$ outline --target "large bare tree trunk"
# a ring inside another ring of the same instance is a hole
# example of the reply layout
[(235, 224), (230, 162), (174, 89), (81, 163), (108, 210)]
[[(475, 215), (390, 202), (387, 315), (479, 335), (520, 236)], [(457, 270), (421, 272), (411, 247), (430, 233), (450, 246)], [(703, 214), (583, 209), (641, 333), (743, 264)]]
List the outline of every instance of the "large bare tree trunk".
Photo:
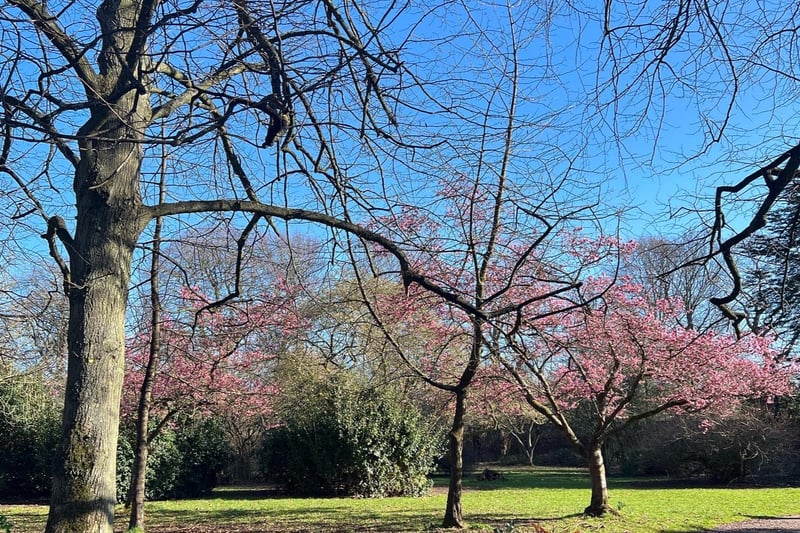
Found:
[[(51, 506), (47, 532), (112, 532), (114, 506), (116, 501), (115, 468), (121, 388), (124, 370), (125, 340), (124, 326), (132, 252), (139, 229), (125, 222), (127, 205), (113, 205), (96, 190), (83, 193), (71, 261), (74, 286), (70, 288), (69, 351), (67, 384), (63, 417), (63, 434), (56, 461)], [(133, 160), (134, 173), (138, 173), (138, 165)], [(122, 168), (131, 163), (122, 163)]]
[(450, 474), (447, 503), (443, 523), (443, 527), (464, 528), (461, 503), (463, 472), (463, 447), (465, 427), (464, 418), (466, 410), (466, 392), (460, 389), (456, 394), (456, 403), (452, 427), (448, 436), (450, 467)]
[(104, 47), (98, 59), (101, 70), (96, 85), (103, 90), (96, 97), (89, 120), (79, 131), (80, 162), (75, 175), (74, 186), (77, 202), (77, 219), (74, 238), (62, 238), (70, 257), (70, 277), (66, 283), (70, 305), (68, 340), (68, 366), (62, 437), (55, 462), (52, 498), (46, 532), (51, 533), (112, 532), (116, 496), (116, 457), (120, 403), (125, 357), (125, 320), (132, 256), (137, 239), (149, 218), (141, 206), (139, 176), (142, 158), (141, 140), (150, 116), (150, 105), (143, 84), (131, 84), (136, 65), (125, 65), (119, 50), (125, 49), (138, 12), (134, 2), (107, 2), (97, 10), (103, 31)]

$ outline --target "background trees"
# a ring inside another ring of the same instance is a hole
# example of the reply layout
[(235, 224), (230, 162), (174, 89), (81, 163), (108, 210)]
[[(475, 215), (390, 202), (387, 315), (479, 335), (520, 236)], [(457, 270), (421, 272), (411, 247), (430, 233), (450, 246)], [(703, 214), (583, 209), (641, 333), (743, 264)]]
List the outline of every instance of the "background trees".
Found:
[(667, 476), (677, 479), (700, 479), (705, 483), (726, 485), (781, 482), (796, 478), (797, 473), (798, 441), (799, 428), (796, 419), (782, 405), (786, 400), (769, 403), (758, 401), (745, 401), (724, 414), (708, 412), (678, 416), (658, 416), (638, 424), (613, 438), (607, 445), (608, 455), (624, 475), (650, 475)]
[(800, 332), (797, 326), (797, 288), (799, 269), (797, 250), (798, 194), (796, 180), (792, 181), (779, 195), (774, 206), (766, 216), (766, 226), (743, 244), (740, 256), (744, 264), (744, 281), (746, 285), (741, 298), (742, 310), (746, 315), (750, 327), (755, 330), (769, 329), (775, 331), (788, 351), (792, 350)]
[(637, 284), (646, 289), (646, 296), (653, 307), (661, 300), (671, 300), (680, 303), (680, 312), (674, 317), (683, 328), (704, 331), (718, 325), (724, 330), (725, 326), (718, 310), (710, 303), (711, 299), (729, 288), (729, 281), (723, 272), (720, 264), (716, 262), (709, 262), (705, 264), (697, 264), (692, 261), (706, 252), (706, 235), (685, 234), (678, 237), (650, 236), (637, 240), (637, 247), (625, 257), (625, 274)]
[(51, 484), (52, 452), (58, 441), (61, 404), (63, 400), (63, 377), (66, 343), (66, 303), (58, 287), (58, 276), (50, 269), (31, 264), (28, 271), (15, 277), (6, 271), (0, 296), (0, 404), (0, 464), (0, 494), (9, 498), (41, 498), (49, 493)]

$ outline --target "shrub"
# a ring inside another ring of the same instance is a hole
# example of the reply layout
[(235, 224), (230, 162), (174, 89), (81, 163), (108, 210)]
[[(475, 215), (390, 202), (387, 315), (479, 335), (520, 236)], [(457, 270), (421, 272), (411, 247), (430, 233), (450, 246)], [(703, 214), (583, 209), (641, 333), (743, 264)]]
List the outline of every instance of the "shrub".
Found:
[[(175, 444), (176, 437), (174, 431), (163, 431), (150, 445), (148, 452), (148, 458), (146, 476), (146, 488), (145, 495), (148, 500), (160, 500), (172, 498), (175, 491), (175, 484), (182, 462), (179, 451)], [(134, 438), (127, 432), (119, 438), (117, 460), (117, 502), (124, 502), (127, 497), (131, 481), (134, 458)]]
[(423, 421), (418, 410), (402, 401), (396, 393), (383, 389), (360, 389), (342, 377), (325, 383), (317, 383), (314, 396), (306, 395), (302, 408), (284, 412), (284, 426), (269, 432), (265, 441), (265, 463), (268, 474), (274, 479), (285, 484), (287, 490), (295, 494), (375, 496), (422, 495), (431, 485), (427, 475), (434, 469), (434, 460), (441, 453), (443, 440), (440, 431)]
[(229, 451), (223, 431), (219, 423), (215, 418), (196, 420), (189, 420), (184, 423), (180, 432), (176, 433), (175, 446), (180, 458), (179, 466), (172, 490), (168, 497), (175, 498), (194, 497), (210, 493), (217, 483), (217, 477), (227, 462), (229, 455)]
[[(217, 475), (225, 464), (228, 453), (224, 437), (217, 423), (212, 419), (195, 420), (187, 418), (176, 425), (174, 429), (165, 430), (151, 443), (148, 456), (146, 479), (146, 499), (153, 500), (176, 499), (199, 496), (211, 492), (216, 485)], [(129, 432), (120, 436), (117, 459), (117, 499), (121, 502), (125, 500), (130, 486), (133, 462), (133, 439)]]
[(34, 372), (25, 374), (16, 374), (7, 379), (0, 381), (0, 494), (17, 498), (41, 497), (47, 495), (50, 489), (53, 451), (57, 446), (60, 434), (60, 403), (49, 390), (47, 382), (42, 375)]

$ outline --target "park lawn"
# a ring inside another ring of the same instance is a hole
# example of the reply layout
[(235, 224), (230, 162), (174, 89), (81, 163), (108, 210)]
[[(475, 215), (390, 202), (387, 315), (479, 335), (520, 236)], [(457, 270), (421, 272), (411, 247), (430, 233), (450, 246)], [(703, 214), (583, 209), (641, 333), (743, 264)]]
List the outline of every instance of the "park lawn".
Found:
[[(800, 514), (800, 488), (672, 488), (656, 480), (628, 479), (611, 479), (611, 501), (620, 511), (620, 515), (596, 519), (583, 517), (580, 513), (589, 500), (588, 477), (584, 471), (563, 469), (516, 469), (504, 471), (504, 480), (489, 482), (466, 479), (463, 503), (464, 515), (470, 530), (532, 532), (536, 523), (555, 533), (593, 532), (614, 533), (698, 532), (719, 524), (755, 517), (773, 517)], [(438, 479), (437, 485), (430, 495), (420, 498), (358, 499), (344, 498), (295, 498), (273, 497), (262, 491), (221, 488), (209, 498), (148, 503), (146, 507), (148, 532), (157, 533), (196, 533), (219, 532), (256, 533), (275, 532), (401, 532), (436, 531), (442, 517), (445, 503), (445, 490)], [(43, 530), (47, 509), (44, 505), (2, 505), (0, 514), (6, 515), (12, 525), (12, 533), (37, 532)], [(117, 531), (123, 532), (127, 519), (121, 506), (117, 519)]]

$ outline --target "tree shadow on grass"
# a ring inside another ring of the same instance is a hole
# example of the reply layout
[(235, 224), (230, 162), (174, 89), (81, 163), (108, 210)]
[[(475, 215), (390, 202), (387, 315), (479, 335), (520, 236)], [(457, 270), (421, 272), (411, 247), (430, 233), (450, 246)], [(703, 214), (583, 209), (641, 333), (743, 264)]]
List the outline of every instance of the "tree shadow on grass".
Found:
[(159, 510), (150, 514), (148, 531), (155, 533), (223, 531), (255, 533), (268, 532), (350, 532), (354, 531), (373, 532), (401, 532), (427, 530), (432, 530), (435, 525), (432, 517), (429, 512), (402, 511), (391, 515), (384, 513), (373, 513), (367, 510), (354, 512), (351, 508), (333, 506), (335, 507), (307, 507), (300, 509), (271, 509), (265, 508), (249, 510), (237, 509), (215, 510)]
[(501, 475), (500, 479), (491, 480), (481, 479), (481, 469), (464, 475), (464, 488), (483, 490), (490, 490), (498, 488), (507, 489), (550, 488), (568, 489), (575, 488), (588, 488), (590, 481), (587, 469), (545, 468), (538, 468), (534, 470), (526, 469), (506, 469), (501, 467), (493, 469)]
[(203, 499), (230, 500), (256, 500), (277, 498), (286, 496), (285, 491), (278, 485), (265, 484), (261, 485), (223, 486), (215, 488), (212, 493), (201, 497)]
[(43, 531), (47, 520), (47, 510), (41, 506), (20, 506), (24, 509), (29, 507), (30, 511), (26, 510), (22, 510), (18, 507), (11, 510), (5, 510), (0, 508), (0, 515), (6, 515), (8, 520), (12, 527), (12, 532), (39, 532)]
[(486, 514), (469, 514), (469, 521), (478, 521), (490, 523), (497, 523), (501, 522), (505, 523), (513, 521), (515, 523), (537, 523), (541, 524), (550, 523), (573, 518), (580, 518), (586, 516), (582, 513), (574, 513), (561, 516), (541, 516), (537, 517), (511, 516), (501, 516)]

